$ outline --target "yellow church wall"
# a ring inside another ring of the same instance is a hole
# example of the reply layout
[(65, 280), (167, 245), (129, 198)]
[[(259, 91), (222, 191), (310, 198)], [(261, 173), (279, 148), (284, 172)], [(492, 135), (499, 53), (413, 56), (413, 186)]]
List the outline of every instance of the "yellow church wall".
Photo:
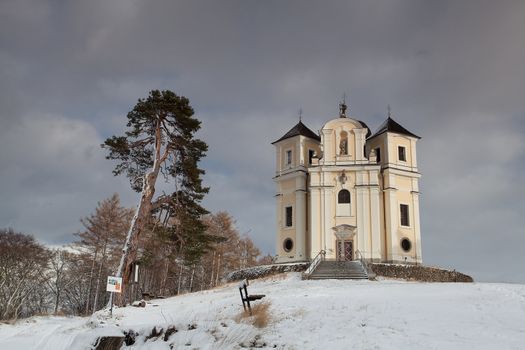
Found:
[[(394, 149), (392, 153), (396, 155), (396, 161), (402, 164), (408, 164), (406, 165), (412, 166), (412, 153), (410, 139), (406, 137), (398, 135), (394, 135)], [(404, 147), (406, 151), (406, 161), (403, 161), (399, 160), (398, 155), (398, 149), (397, 149), (399, 146)]]
[[(388, 134), (389, 152), (389, 162), (397, 165), (403, 167), (413, 168), (413, 170), (417, 169), (417, 162), (415, 152), (415, 139), (403, 135), (393, 134)], [(399, 160), (399, 155), (398, 150), (398, 146), (405, 147), (406, 161)]]
[(280, 189), (281, 193), (294, 192), (295, 190), (295, 188), (296, 180), (292, 178), (287, 180), (282, 180), (280, 183)]
[[(296, 215), (297, 217), (296, 208), (295, 193), (290, 191), (290, 182), (293, 182), (293, 180), (284, 182), (282, 187), (283, 191), (280, 200), (280, 207), (278, 211), (278, 223), (279, 231), (277, 249), (279, 255), (290, 256), (294, 256), (297, 247), (296, 244)], [(285, 224), (286, 207), (292, 206), (292, 227), (286, 227)], [(292, 250), (289, 252), (285, 252), (283, 245), (285, 238), (291, 238), (294, 243)]]
[[(412, 192), (414, 183), (412, 178), (398, 175), (396, 178), (397, 191), (395, 193), (396, 203), (395, 208), (397, 212), (393, 215), (397, 228), (393, 234), (393, 246), (392, 248), (393, 258), (398, 261), (404, 261), (406, 256), (408, 262), (412, 262), (416, 257), (416, 236), (415, 215), (414, 200)], [(409, 211), (409, 226), (405, 226), (401, 225), (401, 220), (400, 205), (402, 204), (408, 205)], [(410, 241), (412, 246), (409, 251), (404, 251), (401, 246), (401, 242), (403, 238), (408, 238)]]
[(303, 157), (305, 165), (307, 166), (311, 165), (307, 162), (309, 162), (309, 150), (313, 150), (318, 157), (321, 153), (319, 143), (312, 140), (308, 138), (304, 138), (303, 145)]
[(396, 176), (396, 186), (398, 190), (409, 191), (413, 190), (412, 189), (412, 179), (408, 177), (400, 176)]
[(379, 148), (380, 150), (380, 163), (384, 162), (387, 156), (388, 152), (388, 150), (386, 146), (386, 135), (380, 135), (372, 139), (367, 141), (366, 144), (366, 149), (367, 153), (366, 156), (368, 157), (371, 150), (374, 149)]
[[(280, 142), (278, 148), (277, 146), (277, 150), (276, 169), (277, 169), (282, 171), (293, 167), (298, 164), (298, 153), (296, 148), (297, 136)], [(292, 151), (292, 162), (289, 166), (287, 163), (286, 153), (289, 149)]]

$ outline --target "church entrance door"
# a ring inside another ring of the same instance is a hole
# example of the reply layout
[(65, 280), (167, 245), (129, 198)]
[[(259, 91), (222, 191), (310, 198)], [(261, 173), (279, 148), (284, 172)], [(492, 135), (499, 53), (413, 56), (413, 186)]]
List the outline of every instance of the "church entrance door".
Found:
[(337, 240), (337, 260), (340, 261), (349, 261), (353, 260), (353, 241), (349, 240)]

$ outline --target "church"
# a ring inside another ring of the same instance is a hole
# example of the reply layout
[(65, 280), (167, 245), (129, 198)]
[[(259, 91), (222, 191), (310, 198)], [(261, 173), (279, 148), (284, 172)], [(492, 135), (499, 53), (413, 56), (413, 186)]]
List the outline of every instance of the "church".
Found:
[(273, 143), (276, 153), (276, 173), (274, 179), (276, 186), (276, 205), (277, 225), (276, 244), (277, 262), (290, 262), (309, 261), (323, 251), (327, 259), (342, 260), (363, 259), (370, 262), (417, 264), (422, 263), (419, 211), (419, 180), (421, 176), (417, 168), (416, 144), (420, 137), (410, 132), (391, 118), (389, 108), (387, 120), (372, 134), (365, 122), (346, 116), (347, 107), (344, 102), (339, 105), (339, 116), (326, 122), (318, 134), (309, 129), (301, 120), (283, 136)]

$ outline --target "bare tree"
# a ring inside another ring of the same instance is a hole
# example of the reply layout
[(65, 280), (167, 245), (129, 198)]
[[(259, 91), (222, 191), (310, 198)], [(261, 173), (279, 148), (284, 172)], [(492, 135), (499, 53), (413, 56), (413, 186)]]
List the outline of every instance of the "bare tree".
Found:
[(37, 301), (37, 305), (41, 303), (37, 300), (42, 300), (41, 290), (43, 285), (46, 285), (47, 277), (46, 270), (50, 255), (48, 250), (41, 245), (31, 236), (4, 229), (0, 231), (0, 319), (15, 319), (21, 316), (29, 316), (35, 311), (30, 308)]

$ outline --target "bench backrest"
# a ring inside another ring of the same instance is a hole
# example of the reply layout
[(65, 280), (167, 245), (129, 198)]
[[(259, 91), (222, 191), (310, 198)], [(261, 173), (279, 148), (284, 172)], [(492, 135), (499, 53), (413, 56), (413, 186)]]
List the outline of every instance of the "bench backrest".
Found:
[[(241, 296), (241, 300), (242, 298), (243, 302), (248, 298), (247, 285), (248, 287), (248, 281), (246, 278), (239, 283), (239, 289)], [(243, 295), (243, 291), (244, 289), (244, 293)]]

